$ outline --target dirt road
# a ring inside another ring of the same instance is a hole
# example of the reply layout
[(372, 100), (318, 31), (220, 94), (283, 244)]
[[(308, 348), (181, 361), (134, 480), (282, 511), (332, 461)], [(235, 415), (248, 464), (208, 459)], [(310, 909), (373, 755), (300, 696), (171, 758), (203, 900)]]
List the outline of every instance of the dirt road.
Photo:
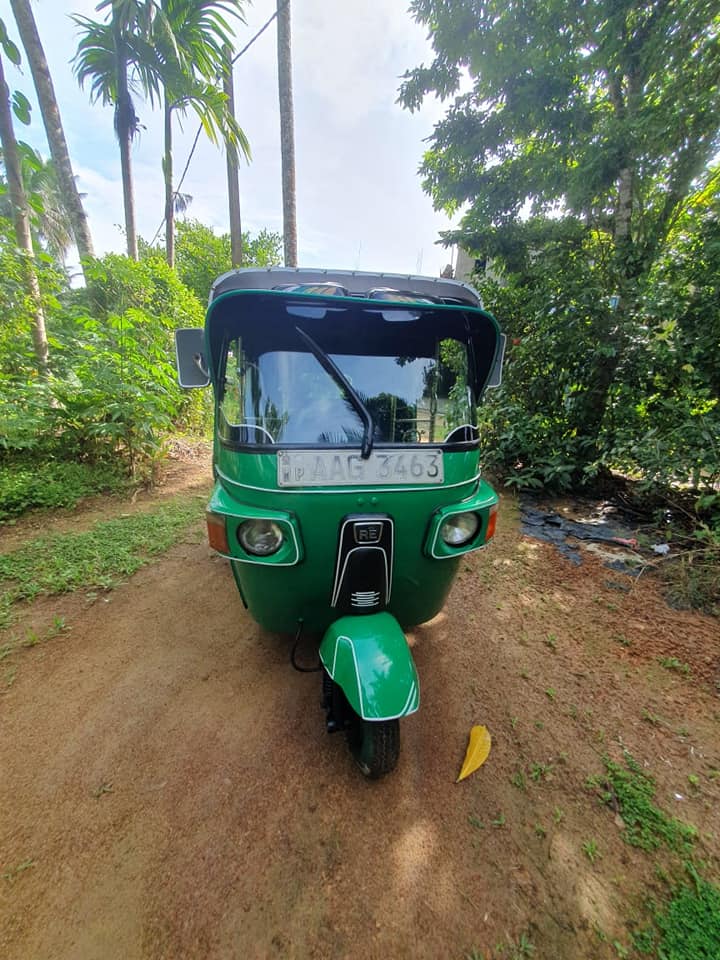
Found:
[[(378, 784), (363, 781), (340, 738), (324, 733), (317, 674), (298, 675), (290, 668), (288, 638), (264, 634), (247, 618), (225, 563), (210, 554), (199, 527), (188, 540), (92, 605), (81, 595), (38, 602), (24, 614), (29, 622), (62, 613), (71, 630), (24, 653), (15, 681), (0, 694), (0, 938), (3, 960), (247, 960), (251, 958), (442, 958), (531, 956), (538, 960), (601, 960), (619, 955), (612, 941), (627, 945), (646, 894), (659, 891), (654, 859), (622, 842), (620, 820), (583, 784), (602, 769), (601, 755), (619, 757), (624, 746), (658, 779), (658, 804), (700, 829), (705, 856), (720, 854), (720, 805), (717, 677), (720, 637), (717, 621), (668, 609), (649, 578), (633, 587), (590, 557), (576, 569), (551, 547), (519, 536), (515, 504), (507, 500), (493, 549), (466, 561), (445, 613), (412, 636), (421, 683), (421, 711), (402, 723), (402, 758), (396, 773)], [(472, 723), (485, 723), (494, 738), (486, 766), (460, 785), (454, 784)], [(662, 667), (656, 658), (671, 655), (690, 665), (689, 678)]]

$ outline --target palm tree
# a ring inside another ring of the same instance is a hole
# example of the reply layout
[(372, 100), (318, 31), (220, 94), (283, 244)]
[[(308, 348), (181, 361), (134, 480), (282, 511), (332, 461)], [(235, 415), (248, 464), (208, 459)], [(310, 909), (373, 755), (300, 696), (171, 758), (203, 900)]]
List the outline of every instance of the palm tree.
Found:
[[(232, 268), (242, 267), (243, 257), (242, 228), (240, 203), (238, 157), (237, 152), (230, 143), (226, 143), (226, 162), (228, 193), (228, 203)], [(230, 116), (235, 119), (235, 104), (232, 49), (229, 45), (225, 51), (225, 63), (223, 89), (227, 99), (227, 109)]]
[(294, 132), (294, 116), (292, 82), (290, 0), (277, 0), (277, 47), (282, 170), (283, 224), (285, 266), (297, 267), (297, 233)]
[[(40, 289), (35, 264), (35, 255), (31, 234), (29, 209), (22, 181), (21, 166), (13, 125), (9, 89), (6, 82), (2, 54), (0, 54), (0, 139), (12, 210), (14, 227), (18, 246), (25, 255), (24, 259), (27, 287), (34, 308), (33, 337), (37, 365), (40, 376), (46, 380), (48, 375), (48, 344)], [(20, 62), (17, 50), (7, 37), (4, 25), (0, 20), (1, 46), (5, 53), (12, 56), (14, 63)]]
[(241, 0), (159, 0), (154, 8), (150, 37), (157, 58), (151, 68), (156, 74), (157, 85), (162, 88), (164, 123), (164, 156), (166, 253), (168, 264), (174, 266), (174, 243), (175, 197), (173, 188), (172, 113), (185, 114), (189, 108), (196, 113), (206, 134), (214, 144), (223, 139), (229, 152), (240, 150), (249, 158), (249, 146), (245, 136), (228, 107), (228, 95), (217, 85), (227, 69), (227, 50), (233, 33), (225, 16), (232, 14), (243, 19)]
[(98, 11), (109, 8), (110, 20), (102, 23), (78, 16), (73, 18), (82, 33), (73, 62), (75, 74), (81, 86), (89, 81), (91, 102), (101, 101), (105, 105), (114, 105), (114, 126), (120, 149), (125, 223), (128, 255), (137, 261), (138, 256), (131, 160), (131, 143), (139, 128), (139, 120), (135, 111), (133, 96), (142, 91), (158, 93), (156, 75), (152, 70), (155, 54), (146, 39), (148, 32), (147, 26), (154, 4), (140, 0), (104, 0), (98, 6)]
[(30, 0), (10, 0), (14, 16), (27, 57), (39, 103), (54, 168), (64, 196), (64, 206), (70, 219), (74, 238), (82, 264), (83, 259), (95, 256), (89, 225), (77, 187), (74, 175), (50, 72), (30, 5)]
[[(46, 161), (27, 144), (20, 143), (17, 148), (21, 179), (27, 202), (33, 246), (45, 249), (57, 262), (63, 262), (74, 237), (67, 195), (61, 186), (55, 165), (51, 159)], [(12, 201), (6, 192), (0, 196), (0, 215), (12, 220)]]

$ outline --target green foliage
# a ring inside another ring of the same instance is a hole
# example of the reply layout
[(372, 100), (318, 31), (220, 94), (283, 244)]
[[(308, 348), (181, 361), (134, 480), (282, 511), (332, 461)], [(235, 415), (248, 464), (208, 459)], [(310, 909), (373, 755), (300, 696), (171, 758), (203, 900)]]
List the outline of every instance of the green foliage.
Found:
[(612, 277), (607, 267), (613, 249), (608, 236), (586, 237), (572, 221), (546, 223), (531, 220), (513, 233), (515, 245), (497, 244), (500, 260), (492, 262), (501, 275), (479, 282), (487, 306), (497, 314), (510, 338), (502, 388), (489, 394), (481, 411), (485, 463), (503, 473), (510, 485), (564, 490), (589, 481), (610, 467), (637, 477), (648, 494), (680, 483), (696, 490), (698, 512), (709, 517), (720, 504), (717, 487), (720, 474), (720, 383), (714, 358), (720, 346), (720, 276), (715, 255), (720, 246), (717, 200), (680, 221), (665, 254), (653, 268), (633, 309), (626, 310), (623, 319), (626, 342), (600, 421), (593, 383), (604, 359), (615, 363), (615, 345), (600, 336), (611, 310)]
[[(44, 161), (38, 152), (26, 143), (18, 142), (18, 154), (23, 185), (28, 205), (35, 249), (45, 249), (60, 262), (73, 240), (68, 210), (58, 182), (56, 170), (52, 160)], [(10, 197), (5, 178), (0, 178), (0, 215), (10, 220), (12, 216)]]
[(116, 464), (106, 463), (93, 465), (67, 461), (47, 462), (38, 461), (0, 467), (0, 522), (19, 515), (29, 509), (40, 508), (74, 507), (81, 498), (95, 494), (118, 492), (126, 487), (127, 481)]
[(662, 657), (658, 659), (659, 664), (666, 669), (677, 672), (685, 676), (689, 676), (691, 671), (688, 664), (680, 661), (677, 657)]
[(600, 267), (607, 255), (606, 237), (587, 238), (573, 220), (550, 224), (543, 241), (543, 223), (531, 220), (515, 233), (515, 247), (502, 247), (506, 265), (501, 277), (481, 279), (479, 286), (486, 304), (499, 318), (509, 338), (502, 387), (488, 394), (480, 411), (484, 463), (504, 474), (509, 484), (522, 488), (545, 488), (563, 491), (593, 479), (608, 452), (604, 435), (597, 431), (597, 410), (592, 386), (603, 357), (612, 359), (610, 345), (596, 346), (610, 315), (608, 278)]
[(594, 864), (596, 860), (602, 856), (599, 852), (598, 846), (596, 841), (591, 839), (582, 844), (582, 850), (591, 863)]
[[(433, 62), (406, 73), (399, 95), (402, 105), (416, 110), (429, 93), (450, 100), (446, 115), (436, 126), (423, 162), (424, 185), (438, 207), (453, 211), (466, 202), (472, 205), (463, 222), (465, 233), (482, 234), (495, 227), (516, 221), (528, 203), (534, 214), (552, 215), (560, 207), (604, 230), (610, 223), (624, 230), (629, 214), (632, 231), (622, 242), (625, 277), (633, 273), (626, 259), (652, 260), (654, 247), (670, 226), (673, 217), (696, 177), (717, 151), (719, 122), (713, 103), (720, 48), (716, 10), (701, 0), (677, 4), (639, 6), (634, 0), (620, 0), (613, 4), (585, 4), (580, 12), (574, 0), (527, 4), (524, 0), (412, 0), (411, 13), (428, 30), (435, 54)], [(468, 80), (471, 90), (460, 92)]]
[(448, 101), (446, 115), (436, 126), (423, 162), (424, 186), (437, 207), (450, 211), (468, 205), (459, 230), (444, 236), (490, 263), (493, 278), (482, 283), (485, 300), (511, 338), (503, 388), (492, 395), (483, 411), (484, 458), (516, 487), (570, 489), (618, 467), (642, 479), (649, 488), (680, 483), (695, 487), (705, 508), (718, 505), (717, 484), (720, 477), (720, 389), (717, 356), (720, 347), (718, 173), (710, 167), (720, 142), (720, 116), (711, 104), (720, 65), (720, 27), (715, 10), (702, 1), (640, 7), (631, 0), (579, 7), (568, 0), (529, 5), (519, 0), (413, 0), (410, 11), (429, 31), (435, 59), (405, 75), (399, 101), (413, 111), (433, 92)]
[(720, 941), (720, 889), (700, 876), (692, 865), (686, 864), (691, 883), (683, 883), (674, 888), (670, 901), (662, 907), (653, 909), (653, 926), (639, 931), (634, 936), (634, 945), (639, 954), (655, 956), (660, 960), (716, 960)]
[(78, 292), (76, 303), (95, 319), (100, 320), (122, 314), (129, 310), (142, 311), (156, 319), (163, 328), (170, 329), (181, 323), (202, 322), (202, 310), (196, 299), (160, 255), (150, 255), (138, 263), (123, 255), (109, 254), (104, 259), (93, 261), (86, 290)]
[(660, 934), (658, 954), (662, 960), (715, 960), (720, 942), (720, 889), (694, 874), (692, 886), (682, 885), (675, 893), (666, 910), (655, 918)]
[[(0, 350), (0, 459), (4, 452), (33, 450), (38, 447), (38, 436), (49, 429), (49, 410), (53, 401), (48, 383), (39, 377), (33, 348), (32, 331), (37, 307), (27, 289), (25, 254), (17, 248), (13, 228), (8, 219), (0, 218)], [(40, 285), (42, 304), (46, 316), (58, 309), (58, 298), (67, 285), (65, 272), (57, 268), (49, 256), (42, 254), (35, 259), (35, 269)]]
[(146, 468), (161, 451), (162, 437), (175, 423), (203, 421), (205, 398), (197, 393), (183, 393), (177, 383), (174, 358), (173, 331), (177, 327), (202, 325), (202, 307), (160, 257), (150, 257), (139, 263), (114, 254), (86, 264), (87, 288), (71, 292), (63, 282), (63, 278), (48, 265), (41, 276), (47, 307), (51, 352), (50, 380), (43, 382), (34, 372), (30, 331), (32, 307), (22, 290), (20, 257), (9, 242), (0, 243), (0, 268), (7, 267), (0, 278), (0, 306), (12, 321), (0, 331), (0, 353), (5, 360), (0, 378), (0, 412), (7, 426), (1, 442), (7, 455), (28, 454), (48, 458), (69, 458), (92, 462), (119, 456), (132, 474)]
[(0, 44), (4, 53), (15, 66), (19, 66), (21, 62), (21, 55), (16, 45), (10, 40), (3, 20), (0, 18)]
[(81, 588), (111, 588), (183, 537), (191, 525), (199, 519), (201, 513), (197, 498), (186, 497), (167, 504), (152, 513), (138, 513), (133, 516), (96, 523), (91, 529), (81, 533), (54, 534), (33, 539), (14, 550), (0, 556), (0, 580), (6, 587), (0, 598), (0, 624), (9, 622), (12, 603), (42, 595), (54, 595)]
[[(81, 478), (34, 466), (70, 459), (80, 472), (85, 465), (113, 462), (115, 470), (107, 469), (108, 482), (120, 464), (132, 475), (147, 475), (162, 452), (163, 439), (171, 430), (206, 432), (213, 411), (208, 391), (182, 391), (177, 382), (173, 336), (176, 328), (203, 326), (204, 310), (199, 299), (158, 254), (148, 249), (140, 262), (114, 254), (85, 264), (86, 288), (71, 289), (66, 275), (46, 253), (38, 257), (37, 267), (50, 344), (49, 378), (38, 377), (32, 343), (34, 304), (26, 291), (23, 255), (16, 248), (11, 223), (0, 216), (0, 341), (0, 464), (14, 461), (20, 472), (5, 474), (0, 517), (14, 516), (25, 506), (56, 506), (73, 501), (90, 489)], [(195, 222), (179, 225), (179, 270), (192, 283), (200, 287), (230, 267), (229, 237), (216, 237), (210, 230)], [(258, 266), (279, 262), (280, 236), (263, 231), (255, 239), (248, 238), (246, 252)], [(34, 472), (51, 480), (47, 491), (30, 475)], [(106, 476), (101, 469), (94, 476)]]
[[(176, 223), (176, 269), (181, 280), (198, 298), (204, 306), (207, 301), (212, 284), (217, 277), (232, 269), (230, 235), (226, 233), (219, 235), (196, 220), (187, 220)], [(248, 233), (243, 235), (243, 266), (248, 267), (267, 267), (282, 264), (282, 237), (278, 234), (263, 229), (254, 238)]]
[(121, 256), (111, 255), (86, 267), (88, 288), (76, 297), (66, 328), (81, 334), (81, 342), (67, 340), (56, 353), (66, 372), (63, 382), (55, 385), (54, 392), (58, 402), (57, 417), (66, 449), (74, 449), (79, 456), (94, 458), (118, 450), (126, 459), (133, 474), (141, 461), (157, 456), (161, 449), (162, 437), (182, 414), (182, 408), (200, 397), (184, 395), (177, 384), (172, 331), (179, 326), (200, 326), (202, 313), (198, 302), (161, 258), (153, 257), (137, 262)]
[[(231, 0), (159, 0), (145, 24), (139, 20), (133, 33), (141, 33), (149, 48), (140, 48), (138, 56), (152, 79), (147, 91), (152, 101), (158, 88), (162, 88), (164, 104), (171, 111), (177, 111), (183, 116), (190, 107), (199, 118), (205, 133), (214, 144), (220, 136), (231, 149), (240, 150), (249, 160), (250, 150), (247, 138), (228, 109), (227, 98), (218, 82), (226, 68), (226, 49), (232, 49), (233, 35), (229, 16), (234, 15), (244, 21), (241, 1)], [(170, 149), (170, 142), (165, 142), (166, 149)], [(171, 171), (165, 169), (166, 178)]]
[(602, 795), (603, 801), (608, 804), (618, 803), (625, 826), (624, 839), (631, 845), (647, 851), (655, 850), (664, 844), (672, 850), (688, 851), (696, 837), (696, 829), (674, 818), (669, 817), (653, 803), (655, 792), (655, 781), (643, 772), (629, 753), (625, 752), (624, 756), (626, 767), (621, 766), (608, 759), (604, 760), (607, 776), (607, 788)]
[(628, 355), (623, 378), (616, 391), (615, 405), (620, 415), (615, 417), (614, 456), (619, 465), (627, 469), (639, 464), (644, 484), (649, 488), (676, 483), (691, 485), (704, 498), (699, 508), (708, 509), (720, 504), (716, 489), (720, 478), (720, 374), (716, 359), (720, 341), (720, 272), (718, 268), (720, 249), (720, 200), (712, 193), (706, 206), (694, 208), (679, 221), (668, 248), (652, 272), (639, 313), (637, 336)]

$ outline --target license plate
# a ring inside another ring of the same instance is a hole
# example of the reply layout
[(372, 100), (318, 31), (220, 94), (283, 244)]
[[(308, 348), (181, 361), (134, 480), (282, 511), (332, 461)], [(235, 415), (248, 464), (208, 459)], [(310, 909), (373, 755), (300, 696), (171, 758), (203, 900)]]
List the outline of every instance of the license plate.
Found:
[(363, 460), (358, 452), (345, 452), (334, 450), (289, 450), (279, 451), (277, 457), (277, 478), (279, 487), (384, 485), (441, 484), (444, 480), (442, 451), (437, 449), (392, 452), (373, 451), (368, 459)]

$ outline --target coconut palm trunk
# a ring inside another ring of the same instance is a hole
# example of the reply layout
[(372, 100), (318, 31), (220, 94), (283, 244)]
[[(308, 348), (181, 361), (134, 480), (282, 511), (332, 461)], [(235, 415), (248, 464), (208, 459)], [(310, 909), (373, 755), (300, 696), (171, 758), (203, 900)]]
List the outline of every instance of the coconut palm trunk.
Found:
[(34, 318), (32, 331), (37, 365), (41, 377), (46, 380), (48, 373), (48, 344), (39, 284), (35, 267), (35, 258), (31, 232), (28, 204), (23, 186), (16, 139), (13, 126), (9, 90), (5, 79), (3, 59), (0, 55), (0, 141), (11, 203), (13, 211), (13, 221), (18, 247), (25, 253), (24, 262), (25, 276), (28, 292), (33, 305)]
[(93, 243), (87, 217), (77, 188), (50, 72), (30, 5), (30, 0), (11, 0), (11, 6), (30, 67), (39, 103), (50, 151), (71, 223), (72, 232), (81, 260), (94, 256)]
[(169, 95), (165, 91), (163, 110), (164, 114), (164, 153), (162, 166), (165, 186), (165, 206), (164, 211), (166, 246), (166, 259), (169, 266), (174, 268), (175, 252), (175, 209), (173, 185), (172, 129), (172, 105), (169, 101)]
[(117, 98), (115, 108), (115, 128), (120, 150), (122, 186), (127, 247), (128, 256), (138, 261), (138, 254), (131, 158), (131, 150), (132, 140), (138, 123), (128, 85), (128, 60), (122, 26), (119, 19), (113, 10), (112, 29), (116, 52), (116, 80)]
[(292, 83), (291, 38), (291, 21), (290, 0), (277, 0), (277, 45), (282, 173), (283, 217), (284, 254), (286, 266), (297, 267), (297, 233), (295, 167), (294, 118)]
[[(243, 253), (242, 248), (241, 215), (239, 184), (239, 176), (238, 153), (237, 148), (226, 138), (226, 159), (228, 191), (229, 220), (231, 244), (231, 260), (233, 268), (242, 266)], [(228, 115), (236, 121), (235, 108), (232, 51), (228, 46), (225, 51), (226, 61), (223, 83), (224, 92), (227, 98), (227, 107)]]

